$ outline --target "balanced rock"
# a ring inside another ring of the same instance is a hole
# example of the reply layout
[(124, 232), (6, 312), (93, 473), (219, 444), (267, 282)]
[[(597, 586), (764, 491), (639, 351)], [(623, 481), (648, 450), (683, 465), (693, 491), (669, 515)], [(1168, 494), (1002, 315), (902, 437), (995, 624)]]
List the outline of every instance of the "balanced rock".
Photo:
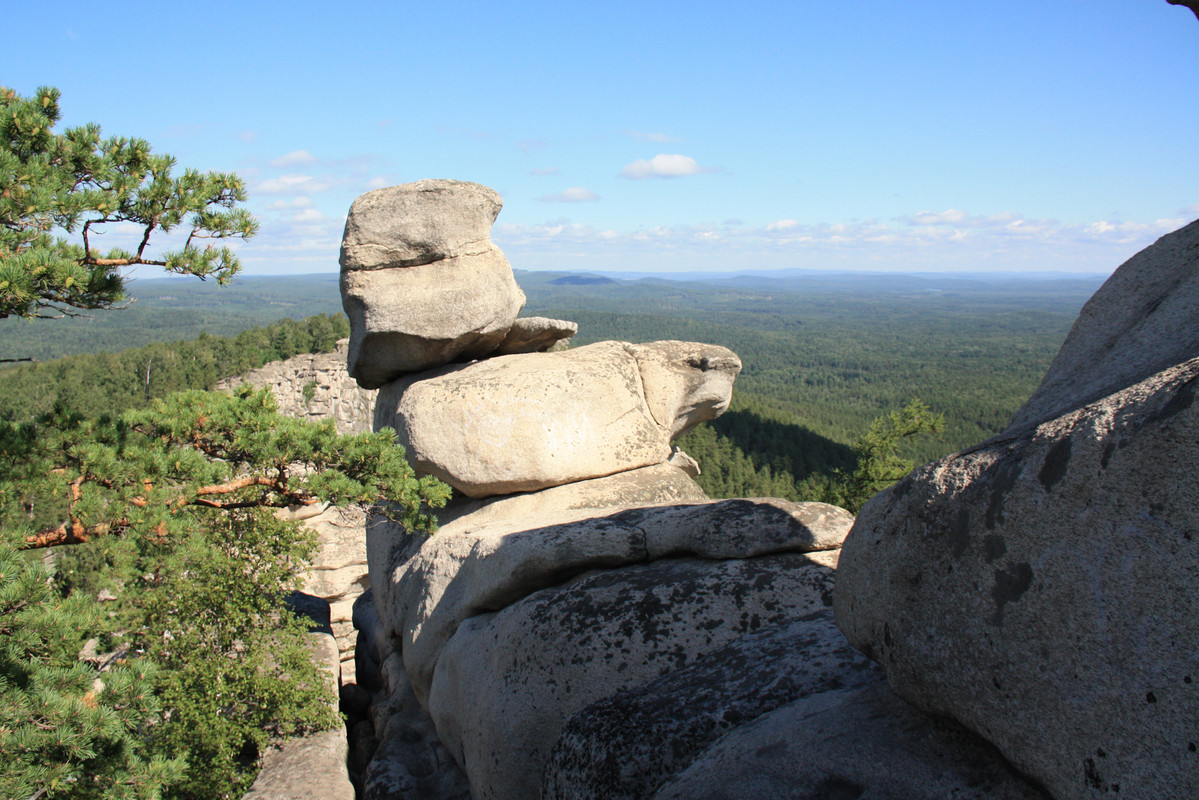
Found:
[(375, 428), (394, 427), (415, 468), (440, 478), (471, 498), (531, 491), (662, 463), (671, 456), (670, 439), (703, 419), (710, 419), (727, 409), (733, 381), (742, 364), (726, 347), (677, 342), (637, 345), (605, 342), (560, 352), (502, 356), (466, 365), (454, 365), (389, 383), (378, 395)]
[(525, 296), (516, 284), (508, 261), (489, 238), (490, 228), (503, 204), (497, 192), (479, 184), (446, 180), (425, 180), (368, 192), (352, 203), (344, 231), (340, 258), (342, 303), (351, 325), (348, 361), (350, 375), (366, 388), (376, 388), (404, 373), (426, 369), (453, 361), (486, 356), (502, 343), (524, 303)]
[(845, 544), (837, 584), (835, 613), (848, 639), (884, 666), (892, 689), (924, 710), (954, 718), (993, 743), (1016, 767), (1044, 785), (1057, 800), (1118, 796), (1132, 798), (1199, 797), (1199, 462), (1198, 357), (1166, 369), (1135, 385), (1033, 428), (1019, 428), (975, 448), (922, 467), (866, 504)]

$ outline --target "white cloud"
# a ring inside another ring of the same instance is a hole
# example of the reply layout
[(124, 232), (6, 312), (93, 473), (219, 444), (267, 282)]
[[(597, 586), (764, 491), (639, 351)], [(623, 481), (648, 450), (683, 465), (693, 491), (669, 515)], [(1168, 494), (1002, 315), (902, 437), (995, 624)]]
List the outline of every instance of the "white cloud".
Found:
[(790, 230), (798, 227), (799, 225), (798, 221), (791, 219), (784, 219), (769, 223), (765, 227), (765, 231), (769, 232)]
[(621, 171), (622, 176), (631, 179), (662, 178), (672, 178), (714, 171), (709, 167), (701, 167), (694, 158), (685, 155), (675, 154), (659, 154), (648, 160), (642, 159), (636, 160), (625, 166)]
[(303, 173), (293, 173), (267, 179), (257, 184), (253, 191), (262, 194), (292, 194), (311, 193), (323, 191), (331, 187), (328, 182)]
[(544, 202), (586, 202), (599, 200), (599, 196), (593, 192), (583, 187), (570, 187), (562, 192), (555, 194), (550, 194), (544, 195), (538, 199)]
[(271, 166), (281, 168), (310, 165), (318, 161), (309, 151), (300, 149), (293, 151), (285, 155), (270, 162)]
[(662, 133), (632, 131), (628, 131), (627, 135), (640, 141), (659, 143), (679, 142), (681, 138)]
[(368, 181), (365, 187), (369, 190), (384, 188), (390, 185), (392, 183), (382, 176), (376, 176)]
[(247, 142), (252, 142), (257, 140), (260, 134), (256, 131), (247, 130), (238, 133), (237, 138), (242, 141)]
[(534, 176), (556, 176), (560, 174), (560, 169), (557, 167), (547, 167), (545, 168), (536, 168), (532, 170), (530, 174)]

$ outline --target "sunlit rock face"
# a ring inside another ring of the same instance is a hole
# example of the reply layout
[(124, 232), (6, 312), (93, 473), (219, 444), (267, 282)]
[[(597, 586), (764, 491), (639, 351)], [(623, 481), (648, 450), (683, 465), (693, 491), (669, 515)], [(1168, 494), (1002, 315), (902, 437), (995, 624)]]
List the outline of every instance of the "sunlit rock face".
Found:
[(487, 187), (462, 181), (424, 180), (369, 192), (355, 200), (347, 218), (340, 255), (342, 304), (352, 325), (347, 364), (350, 375), (366, 388), (376, 388), (402, 374), (490, 354), (503, 342), (526, 300), (503, 253), (490, 240), (490, 229), (503, 204), (498, 194)]

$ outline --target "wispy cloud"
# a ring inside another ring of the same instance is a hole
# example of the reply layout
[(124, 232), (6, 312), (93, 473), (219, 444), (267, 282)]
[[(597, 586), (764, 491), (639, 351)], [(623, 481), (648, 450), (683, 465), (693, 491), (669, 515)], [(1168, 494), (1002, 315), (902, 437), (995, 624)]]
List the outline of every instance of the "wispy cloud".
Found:
[(674, 178), (715, 171), (715, 168), (700, 166), (694, 158), (679, 154), (659, 154), (650, 159), (638, 159), (625, 166), (620, 173), (623, 177), (631, 179), (666, 178)]
[(283, 168), (299, 166), (307, 166), (317, 162), (316, 157), (306, 150), (301, 149), (293, 151), (281, 157), (275, 159), (269, 162), (272, 167)]
[(260, 181), (251, 191), (260, 194), (310, 194), (327, 190), (332, 185), (329, 181), (305, 173), (290, 173)]
[(633, 131), (627, 131), (627, 135), (640, 141), (658, 143), (667, 143), (681, 141), (680, 137), (677, 137), (662, 133)]
[(632, 231), (619, 231), (560, 221), (536, 225), (497, 224), (493, 237), (517, 267), (629, 269), (629, 265), (653, 265), (657, 269), (720, 269), (798, 267), (844, 269), (941, 270), (1053, 270), (1098, 272), (1109, 271), (1160, 236), (1185, 224), (1185, 219), (1169, 218), (1143, 223), (1101, 221), (1075, 223), (1029, 218), (1013, 211), (981, 216), (952, 210), (948, 212), (918, 212), (887, 220), (859, 220), (831, 223), (807, 223), (789, 217), (756, 226), (733, 223), (651, 227)]
[(237, 137), (240, 141), (249, 142), (256, 141), (259, 137), (259, 133), (256, 131), (248, 130), (237, 133)]
[(540, 177), (547, 176), (556, 176), (560, 174), (561, 170), (557, 167), (553, 166), (554, 167), (538, 168), (531, 170), (531, 175)]
[(597, 194), (583, 187), (570, 187), (559, 193), (544, 195), (537, 199), (543, 202), (554, 202), (563, 203), (586, 202), (595, 201), (600, 198)]
[(547, 146), (544, 141), (533, 139), (523, 139), (514, 143), (519, 150), (526, 155), (531, 155), (541, 151)]

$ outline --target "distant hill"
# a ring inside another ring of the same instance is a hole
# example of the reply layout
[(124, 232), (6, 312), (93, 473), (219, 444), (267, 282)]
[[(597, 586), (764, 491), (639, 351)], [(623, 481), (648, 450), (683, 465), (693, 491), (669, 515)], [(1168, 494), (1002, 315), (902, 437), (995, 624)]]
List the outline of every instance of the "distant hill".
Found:
[(568, 275), (549, 281), (554, 285), (593, 285), (616, 284), (615, 280), (603, 276), (589, 275)]

